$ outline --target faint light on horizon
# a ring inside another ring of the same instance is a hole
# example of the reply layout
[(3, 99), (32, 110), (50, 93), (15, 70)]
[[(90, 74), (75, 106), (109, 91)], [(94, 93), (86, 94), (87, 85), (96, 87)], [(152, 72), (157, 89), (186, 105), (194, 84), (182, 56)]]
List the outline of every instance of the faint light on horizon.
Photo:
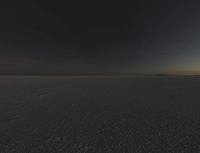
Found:
[(198, 50), (194, 50), (189, 53), (185, 53), (181, 54), (178, 55), (165, 60), (160, 60), (160, 66), (158, 66), (160, 72), (169, 74), (186, 75), (200, 75), (200, 52)]

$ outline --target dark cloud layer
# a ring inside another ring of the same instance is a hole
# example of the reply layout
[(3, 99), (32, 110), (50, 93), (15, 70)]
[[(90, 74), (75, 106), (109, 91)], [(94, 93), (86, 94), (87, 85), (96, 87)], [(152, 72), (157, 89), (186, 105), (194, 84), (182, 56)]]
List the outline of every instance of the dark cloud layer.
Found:
[[(58, 72), (66, 74), (74, 73), (86, 72), (97, 73), (97, 67), (103, 71), (108, 72), (107, 67), (112, 67), (116, 70), (119, 65), (123, 65), (125, 69), (129, 69), (126, 73), (133, 73), (132, 65), (136, 72), (140, 67), (135, 68), (134, 64), (140, 63), (142, 65), (147, 65), (152, 64), (152, 61), (157, 60), (152, 67), (163, 63), (159, 61), (175, 58), (180, 54), (188, 53), (187, 49), (195, 45), (198, 49), (197, 41), (198, 37), (194, 37), (199, 25), (198, 19), (200, 15), (197, 2), (175, 1), (144, 0), (140, 1), (126, 0), (121, 1), (107, 0), (96, 1), (92, 0), (55, 1), (39, 0), (21, 0), (17, 1), (6, 1), (0, 5), (1, 14), (0, 17), (1, 21), (0, 28), (0, 55), (1, 59), (14, 58), (23, 58), (45, 62), (56, 65), (54, 61), (61, 62), (64, 68)], [(41, 70), (36, 63), (35, 67), (33, 63), (30, 69), (36, 69), (32, 72), (37, 74), (37, 68), (45, 73), (45, 67)], [(17, 69), (25, 74), (27, 70), (20, 66)], [(0, 69), (5, 70), (7, 65), (5, 64)], [(191, 39), (183, 37), (188, 36), (188, 32)], [(91, 71), (90, 64), (94, 65)], [(56, 71), (52, 70), (52, 73), (59, 73)], [(11, 66), (9, 71), (13, 71)], [(84, 62), (86, 64), (83, 69)]]

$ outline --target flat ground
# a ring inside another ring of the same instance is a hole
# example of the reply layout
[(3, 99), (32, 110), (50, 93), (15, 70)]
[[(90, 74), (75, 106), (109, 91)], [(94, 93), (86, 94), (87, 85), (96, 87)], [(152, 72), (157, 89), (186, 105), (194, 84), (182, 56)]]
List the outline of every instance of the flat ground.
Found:
[(0, 77), (0, 153), (200, 153), (200, 78), (196, 77), (82, 77)]

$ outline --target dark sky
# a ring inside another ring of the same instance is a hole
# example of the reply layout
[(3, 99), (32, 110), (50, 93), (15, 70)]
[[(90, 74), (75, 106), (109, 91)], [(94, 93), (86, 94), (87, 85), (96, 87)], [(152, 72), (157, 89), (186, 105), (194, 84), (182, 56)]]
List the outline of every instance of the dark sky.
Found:
[(40, 0), (19, 0), (17, 1), (7, 1), (1, 2), (0, 8), (1, 12), (0, 17), (0, 74), (99, 74), (136, 74), (140, 73), (144, 74), (153, 73), (200, 74), (200, 16), (199, 1), (169, 0), (140, 0), (136, 1), (126, 0), (70, 0), (62, 1), (58, 0), (54, 1)]

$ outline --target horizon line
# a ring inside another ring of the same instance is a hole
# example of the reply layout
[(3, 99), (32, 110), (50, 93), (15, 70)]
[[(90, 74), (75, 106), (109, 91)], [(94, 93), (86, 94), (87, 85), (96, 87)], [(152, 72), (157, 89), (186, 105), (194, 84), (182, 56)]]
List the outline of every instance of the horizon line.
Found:
[(125, 76), (129, 77), (134, 76), (132, 77), (137, 76), (144, 76), (142, 77), (146, 76), (149, 77), (147, 76), (157, 77), (155, 76), (159, 77), (172, 76), (200, 76), (200, 74), (0, 74), (0, 77), (21, 77), (19, 76), (24, 77), (44, 77), (42, 76), (47, 77), (52, 77), (50, 76), (54, 77), (58, 76), (59, 77), (118, 77), (122, 76), (126, 77)]

